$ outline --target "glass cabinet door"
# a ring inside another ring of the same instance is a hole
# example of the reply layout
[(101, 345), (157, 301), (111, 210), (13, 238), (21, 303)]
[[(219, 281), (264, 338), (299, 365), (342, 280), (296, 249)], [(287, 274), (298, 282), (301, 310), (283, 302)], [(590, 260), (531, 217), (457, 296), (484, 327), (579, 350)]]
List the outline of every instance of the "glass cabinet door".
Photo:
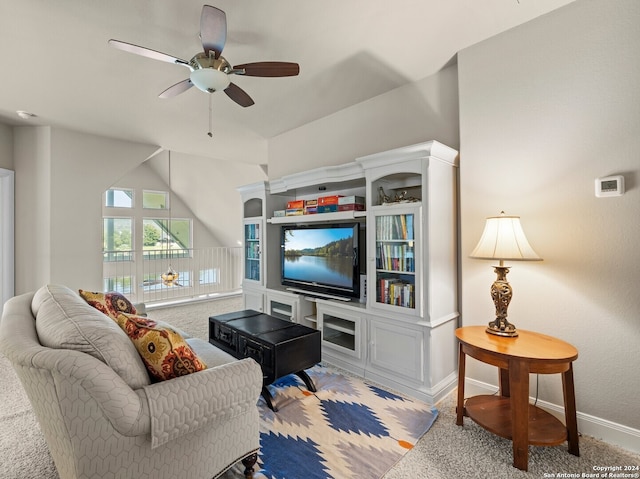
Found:
[(244, 226), (244, 264), (245, 266), (244, 279), (259, 282), (261, 281), (261, 226), (259, 222), (247, 222)]
[(415, 212), (399, 212), (395, 214), (375, 214), (375, 293), (374, 304), (379, 305), (387, 305), (396, 307), (412, 309), (416, 309), (416, 260), (416, 220), (417, 216)]

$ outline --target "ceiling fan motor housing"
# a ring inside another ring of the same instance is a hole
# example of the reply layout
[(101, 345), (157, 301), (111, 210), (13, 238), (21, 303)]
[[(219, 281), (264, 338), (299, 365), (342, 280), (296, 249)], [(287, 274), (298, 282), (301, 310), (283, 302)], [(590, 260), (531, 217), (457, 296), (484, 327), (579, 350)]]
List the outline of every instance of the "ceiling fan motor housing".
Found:
[(217, 59), (204, 53), (199, 53), (190, 60), (189, 65), (192, 70), (190, 77), (191, 82), (198, 88), (204, 92), (211, 93), (224, 90), (229, 86), (230, 82), (227, 74), (232, 71), (231, 65), (221, 56)]

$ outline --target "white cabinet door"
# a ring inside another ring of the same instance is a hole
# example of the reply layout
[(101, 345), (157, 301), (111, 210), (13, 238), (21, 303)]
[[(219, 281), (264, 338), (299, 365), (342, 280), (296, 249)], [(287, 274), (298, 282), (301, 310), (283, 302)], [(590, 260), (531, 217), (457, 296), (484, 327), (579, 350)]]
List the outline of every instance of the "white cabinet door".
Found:
[(370, 211), (367, 231), (368, 239), (368, 261), (369, 277), (368, 299), (370, 307), (395, 315), (422, 316), (422, 273), (421, 210), (420, 206), (409, 206), (401, 204), (389, 206), (374, 206)]
[(344, 359), (349, 358), (357, 363), (364, 359), (362, 352), (363, 336), (362, 315), (357, 312), (335, 305), (322, 302), (318, 302), (317, 309), (317, 313), (318, 327), (322, 334), (322, 340), (323, 348), (329, 356), (336, 355)]
[(285, 292), (267, 290), (266, 300), (267, 304), (267, 313), (275, 317), (293, 322), (297, 322), (298, 314), (298, 309), (300, 301), (300, 297), (297, 295)]
[(262, 220), (258, 219), (250, 219), (244, 221), (244, 244), (243, 246), (244, 284), (264, 285), (263, 261), (262, 256), (263, 246), (262, 242), (263, 234)]
[(386, 376), (396, 380), (405, 379), (420, 383), (424, 383), (424, 367), (423, 363), (425, 343), (424, 332), (421, 327), (410, 327), (406, 323), (387, 321), (370, 317), (369, 326), (370, 330), (369, 353), (369, 364), (378, 374)]
[(248, 288), (244, 288), (243, 293), (243, 309), (251, 309), (256, 311), (263, 312), (264, 310), (264, 293), (259, 290), (252, 290)]

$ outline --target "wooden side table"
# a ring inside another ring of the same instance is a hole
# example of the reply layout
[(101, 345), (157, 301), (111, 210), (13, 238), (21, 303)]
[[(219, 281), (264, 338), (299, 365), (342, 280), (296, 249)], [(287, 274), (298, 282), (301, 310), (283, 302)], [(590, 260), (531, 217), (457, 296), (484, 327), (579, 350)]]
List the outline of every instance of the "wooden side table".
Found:
[[(553, 337), (528, 331), (518, 330), (519, 337), (503, 337), (486, 333), (485, 326), (470, 326), (457, 329), (455, 334), (459, 340), (459, 363), (457, 417), (456, 424), (462, 426), (465, 414), (488, 431), (513, 441), (513, 466), (526, 472), (528, 468), (528, 445), (551, 446), (562, 444), (567, 439), (570, 454), (579, 456), (579, 448), (572, 363), (578, 356), (578, 351), (571, 345)], [(566, 426), (549, 413), (529, 403), (529, 373), (546, 374), (562, 373), (562, 379)], [(473, 397), (464, 402), (465, 364), (466, 355), (499, 368), (500, 396), (482, 395)]]

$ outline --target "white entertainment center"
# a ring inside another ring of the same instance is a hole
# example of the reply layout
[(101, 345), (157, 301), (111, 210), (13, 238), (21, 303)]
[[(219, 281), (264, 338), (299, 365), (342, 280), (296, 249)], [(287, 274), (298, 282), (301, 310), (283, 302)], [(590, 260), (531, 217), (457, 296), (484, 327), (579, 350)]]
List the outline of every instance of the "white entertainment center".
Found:
[[(239, 187), (243, 203), (244, 237), (243, 299), (245, 308), (257, 310), (320, 330), (322, 335), (322, 358), (327, 362), (432, 404), (439, 400), (455, 387), (457, 375), (457, 349), (454, 331), (458, 326), (458, 283), (457, 180), (458, 152), (434, 140), (359, 158), (348, 164), (319, 168), (274, 180)], [(337, 224), (358, 222), (365, 239), (360, 256), (360, 269), (367, 286), (366, 299), (337, 300), (301, 290), (290, 291), (281, 284), (281, 226), (287, 224)], [(327, 195), (359, 196), (366, 198), (366, 211), (349, 211), (274, 217), (274, 211), (285, 210), (288, 201), (313, 199)]]

